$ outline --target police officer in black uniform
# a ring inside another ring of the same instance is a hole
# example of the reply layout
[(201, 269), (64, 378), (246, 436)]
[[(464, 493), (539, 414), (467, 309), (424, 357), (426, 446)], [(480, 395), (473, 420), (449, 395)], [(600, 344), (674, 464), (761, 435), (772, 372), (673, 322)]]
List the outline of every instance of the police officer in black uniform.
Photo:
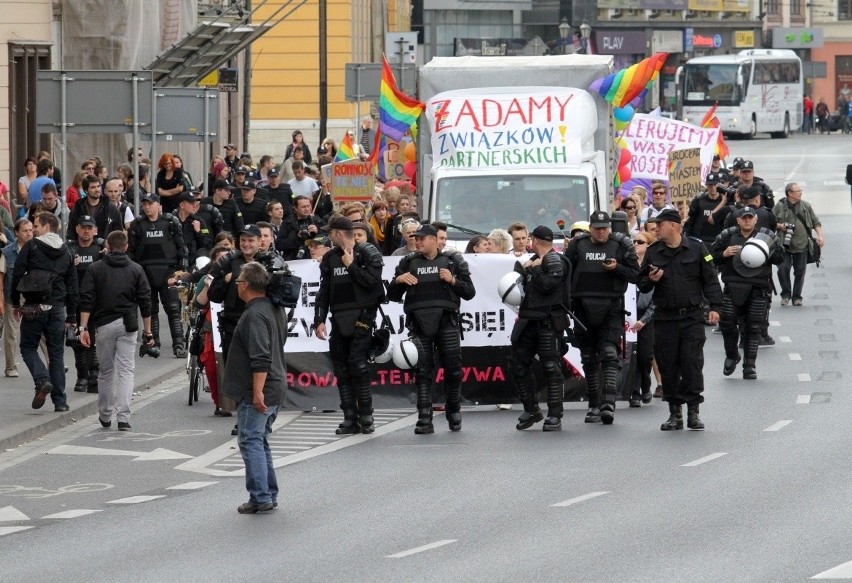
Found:
[(256, 182), (252, 179), (248, 179), (241, 185), (241, 197), (235, 200), (236, 204), (240, 211), (245, 224), (255, 224), (261, 221), (266, 221), (267, 217), (266, 206), (266, 202), (256, 196), (258, 192)]
[(278, 169), (273, 168), (267, 173), (268, 181), (267, 185), (258, 191), (258, 196), (266, 199), (266, 202), (277, 201), (281, 202), (286, 214), (293, 213), (293, 196), (292, 189), (289, 184), (282, 182)]
[[(93, 217), (85, 215), (79, 218), (76, 228), (77, 240), (68, 243), (69, 250), (73, 257), (77, 272), (78, 281), (82, 281), (89, 266), (102, 257), (102, 251), (105, 246), (105, 240), (95, 237), (97, 225)], [(79, 335), (70, 344), (74, 353), (77, 378), (74, 388), (74, 392), (81, 392), (98, 393), (98, 364), (96, 352), (94, 345), (88, 348), (79, 343)], [(79, 308), (78, 306), (77, 321), (80, 323)]]
[(329, 345), (331, 358), (345, 419), (336, 430), (336, 434), (370, 433), (374, 431), (370, 372), (367, 362), (378, 305), (384, 300), (384, 287), (382, 279), (383, 256), (373, 244), (355, 242), (352, 221), (343, 217), (336, 217), (329, 223), (329, 236), (335, 247), (323, 256), (320, 266), (320, 287), (316, 297), (314, 323), (319, 340), (329, 338), (325, 322), (330, 310), (332, 323)]
[(683, 233), (687, 236), (699, 239), (709, 248), (723, 228), (722, 223), (716, 224), (713, 215), (724, 203), (725, 199), (722, 194), (718, 192), (717, 187), (720, 182), (720, 175), (710, 172), (705, 179), (705, 191), (690, 202), (689, 214), (683, 228)]
[(577, 318), (586, 327), (576, 326), (574, 331), (586, 379), (589, 408), (585, 419), (585, 423), (613, 424), (617, 389), (617, 379), (620, 366), (618, 351), (625, 329), (624, 294), (629, 283), (636, 283), (639, 271), (638, 260), (630, 238), (620, 233), (612, 233), (609, 214), (597, 210), (590, 217), (590, 231), (576, 236), (566, 248), (565, 255), (573, 268), (572, 296), (573, 310)]
[(511, 336), (511, 353), (509, 359), (509, 371), (524, 408), (516, 426), (518, 430), (527, 429), (544, 418), (536, 394), (535, 381), (531, 373), (531, 365), (537, 353), (544, 373), (547, 390), (548, 415), (543, 425), (543, 431), (560, 431), (563, 412), (563, 379), (560, 360), (562, 352), (559, 346), (559, 341), (566, 328), (565, 298), (563, 292), (567, 277), (566, 266), (562, 258), (553, 248), (553, 231), (545, 226), (538, 226), (531, 232), (531, 243), (534, 253), (522, 266), (516, 262), (516, 270), (522, 273), (525, 291)]
[(160, 347), (159, 322), (159, 303), (162, 302), (168, 320), (175, 357), (182, 358), (186, 356), (180, 310), (180, 302), (176, 288), (169, 288), (167, 280), (178, 267), (185, 270), (188, 266), (187, 253), (180, 222), (175, 215), (160, 213), (159, 196), (148, 192), (141, 200), (141, 213), (133, 222), (129, 230), (128, 255), (145, 270), (152, 292), (152, 330), (155, 340), (155, 346)]
[(181, 225), (184, 242), (187, 248), (187, 256), (189, 264), (193, 265), (198, 256), (207, 256), (213, 244), (213, 240), (209, 228), (202, 218), (195, 214), (196, 199), (190, 192), (183, 192), (178, 195), (177, 217)]
[(244, 223), (241, 212), (237, 207), (234, 201), (230, 199), (231, 195), (231, 191), (229, 183), (225, 180), (221, 179), (217, 179), (213, 185), (213, 195), (202, 200), (202, 205), (209, 204), (220, 212), (223, 220), (224, 229), (236, 236), (243, 230)]
[(434, 434), (432, 419), (432, 388), (434, 376), (434, 350), (437, 349), (444, 372), (446, 395), (446, 417), (451, 431), (461, 430), (460, 400), (462, 380), (459, 307), (461, 299), (470, 300), (475, 296), (475, 289), (471, 280), (468, 266), (462, 255), (454, 252), (438, 252), (437, 229), (427, 223), (414, 233), (416, 240), (416, 251), (405, 256), (398, 265), (393, 279), (388, 288), (388, 298), (392, 301), (404, 301), (404, 311), (407, 317), (407, 325), (418, 346), (418, 354), (415, 377), (419, 418), (415, 430), (416, 434)]
[[(723, 336), (726, 356), (723, 371), (724, 376), (731, 376), (741, 359), (737, 346), (738, 337), (743, 336), (744, 350), (743, 379), (756, 379), (756, 360), (762, 324), (765, 318), (767, 301), (772, 289), (772, 264), (779, 265), (784, 259), (783, 249), (772, 231), (757, 226), (757, 209), (747, 206), (735, 211), (737, 226), (722, 231), (713, 245), (713, 258), (720, 271), (724, 286), (722, 310), (720, 314), (720, 326)], [(746, 242), (760, 233), (772, 252), (767, 261), (758, 267), (750, 267), (744, 264), (740, 256), (740, 251)]]
[(192, 213), (197, 216), (207, 225), (211, 239), (215, 241), (216, 236), (224, 230), (224, 221), (221, 213), (218, 209), (208, 202), (204, 202), (202, 196), (203, 190), (203, 186), (199, 186), (198, 190), (192, 191), (194, 202)]
[(754, 175), (754, 163), (750, 160), (744, 160), (740, 163), (739, 170), (739, 175), (735, 187), (739, 188), (742, 187), (755, 186), (758, 190), (761, 197), (762, 205), (771, 210), (774, 206), (774, 194), (772, 190), (763, 179)]
[(705, 429), (699, 415), (699, 406), (703, 399), (703, 376), (705, 332), (704, 327), (704, 303), (709, 302), (708, 322), (717, 324), (723, 299), (712, 257), (703, 244), (682, 235), (681, 217), (677, 211), (668, 210), (656, 217), (658, 241), (650, 246), (646, 253), (640, 272), (638, 288), (643, 293), (654, 291), (653, 299), (656, 306), (654, 352), (662, 379), (663, 397), (669, 404), (670, 417), (660, 426), (663, 431), (683, 429), (682, 404), (688, 405), (688, 428), (693, 429)]

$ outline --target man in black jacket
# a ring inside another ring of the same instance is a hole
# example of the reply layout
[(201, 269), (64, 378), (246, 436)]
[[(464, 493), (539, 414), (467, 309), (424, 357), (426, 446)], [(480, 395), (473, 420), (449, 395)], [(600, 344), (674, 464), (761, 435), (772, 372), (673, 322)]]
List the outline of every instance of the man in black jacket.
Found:
[[(23, 317), (20, 328), (21, 337), (20, 346), (22, 357), (35, 382), (35, 396), (31, 404), (34, 409), (41, 409), (49, 393), (57, 412), (69, 411), (65, 390), (64, 344), (66, 327), (73, 329), (76, 325), (76, 308), (78, 292), (78, 280), (71, 253), (59, 235), (60, 225), (57, 216), (44, 212), (34, 219), (34, 238), (23, 246), (16, 261), (13, 274), (11, 299), (16, 319)], [(39, 343), (43, 335), (47, 345), (49, 371), (38, 354)]]
[(100, 179), (95, 176), (87, 176), (82, 183), (82, 187), (85, 192), (85, 196), (79, 200), (69, 214), (66, 238), (73, 241), (77, 239), (76, 227), (81, 216), (89, 216), (93, 218), (97, 227), (96, 237), (105, 239), (110, 232), (124, 229), (124, 221), (120, 214), (119, 209), (102, 196), (101, 184)]
[(323, 225), (322, 219), (312, 213), (311, 200), (306, 196), (297, 196), (294, 202), (295, 206), (294, 213), (286, 216), (279, 231), (279, 235), (275, 245), (285, 260), (298, 259), (299, 250), (305, 246), (306, 241), (315, 237)]
[(135, 340), (138, 329), (137, 309), (142, 313), (144, 341), (150, 346), (154, 346), (154, 338), (151, 332), (151, 290), (142, 267), (132, 262), (126, 254), (128, 243), (127, 235), (121, 230), (108, 235), (107, 244), (109, 251), (102, 261), (95, 263), (88, 269), (81, 285), (80, 300), (80, 343), (90, 349), (94, 331), (97, 335), (97, 351), (100, 367), (98, 378), (99, 391), (98, 396), (99, 420), (103, 428), (111, 427), (111, 416), (115, 413), (119, 431), (130, 431), (129, 421), (135, 363)]
[[(101, 259), (105, 241), (94, 237), (96, 226), (95, 222), (91, 217), (83, 216), (79, 221), (76, 229), (78, 236), (77, 241), (68, 243), (69, 250), (73, 257), (77, 272), (78, 282), (82, 283), (85, 274), (90, 266)], [(75, 366), (77, 374), (77, 381), (74, 387), (74, 392), (81, 392), (98, 393), (98, 363), (95, 351), (93, 347), (88, 348), (76, 341), (71, 344), (75, 358)], [(79, 304), (78, 306), (77, 321), (80, 321)]]
[(213, 183), (213, 196), (201, 200), (202, 205), (208, 204), (220, 212), (222, 218), (224, 229), (236, 236), (243, 230), (244, 223), (241, 212), (237, 207), (235, 202), (230, 199), (231, 195), (230, 185), (226, 180), (218, 179)]
[(178, 195), (177, 217), (181, 224), (182, 232), (187, 251), (188, 262), (190, 266), (194, 265), (196, 258), (200, 256), (207, 256), (213, 244), (213, 239), (208, 226), (203, 219), (194, 213), (196, 205), (196, 199), (191, 193), (185, 192)]
[(256, 182), (252, 179), (248, 179), (241, 185), (241, 197), (235, 201), (242, 215), (245, 224), (255, 224), (260, 221), (265, 221), (267, 217), (265, 201), (256, 197), (257, 190)]

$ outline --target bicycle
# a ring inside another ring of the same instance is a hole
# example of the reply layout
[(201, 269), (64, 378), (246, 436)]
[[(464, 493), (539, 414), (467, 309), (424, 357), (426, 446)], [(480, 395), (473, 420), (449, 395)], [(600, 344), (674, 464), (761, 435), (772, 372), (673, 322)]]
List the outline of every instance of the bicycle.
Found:
[(193, 303), (195, 287), (191, 282), (177, 281), (175, 285), (182, 303), (182, 319), (186, 325), (184, 333), (184, 345), (187, 349), (185, 369), (189, 379), (187, 406), (192, 406), (198, 399), (200, 390), (205, 390), (206, 379), (203, 368), (199, 360), (201, 350), (192, 348), (195, 343), (203, 347), (203, 330), (204, 316), (201, 310)]

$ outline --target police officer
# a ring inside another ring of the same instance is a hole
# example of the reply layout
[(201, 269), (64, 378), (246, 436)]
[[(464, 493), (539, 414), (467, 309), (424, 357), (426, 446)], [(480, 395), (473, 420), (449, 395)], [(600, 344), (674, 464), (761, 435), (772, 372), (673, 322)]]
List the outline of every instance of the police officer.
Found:
[(255, 224), (260, 221), (264, 221), (267, 219), (266, 202), (256, 196), (257, 192), (257, 187), (256, 182), (252, 179), (248, 179), (241, 185), (241, 197), (235, 200), (236, 204), (242, 215), (245, 224)]
[(209, 202), (205, 202), (201, 197), (203, 190), (203, 185), (197, 190), (191, 192), (194, 198), (194, 202), (192, 212), (202, 220), (207, 225), (211, 239), (215, 241), (216, 236), (224, 230), (224, 221), (221, 212)]
[(258, 194), (261, 198), (265, 198), (267, 202), (276, 201), (281, 202), (286, 214), (292, 213), (293, 205), (292, 189), (289, 184), (283, 182), (277, 169), (273, 168), (268, 171), (268, 182), (265, 187), (259, 190)]
[(444, 370), (446, 395), (446, 417), (451, 431), (461, 430), (460, 406), (462, 373), (461, 365), (459, 308), (461, 299), (470, 300), (475, 296), (475, 289), (471, 280), (468, 265), (462, 256), (454, 252), (438, 252), (437, 229), (428, 223), (415, 232), (416, 251), (405, 256), (398, 265), (393, 279), (388, 288), (388, 298), (392, 301), (401, 301), (405, 298), (403, 309), (407, 317), (407, 325), (418, 346), (418, 354), (415, 377), (419, 419), (415, 428), (415, 434), (434, 434), (432, 419), (432, 387), (434, 376), (434, 350), (437, 349)]
[(703, 375), (705, 334), (703, 309), (705, 301), (710, 303), (709, 323), (717, 324), (723, 299), (712, 257), (702, 243), (683, 236), (680, 216), (677, 211), (667, 211), (656, 217), (658, 241), (650, 246), (645, 255), (640, 274), (638, 288), (643, 293), (654, 291), (653, 299), (656, 306), (654, 352), (662, 379), (663, 397), (669, 404), (670, 417), (660, 426), (663, 431), (683, 429), (682, 404), (688, 405), (688, 428), (693, 429), (705, 429), (699, 415), (699, 406), (703, 399)]
[(218, 179), (213, 184), (213, 195), (202, 200), (202, 205), (208, 204), (218, 210), (222, 217), (223, 221), (224, 229), (230, 232), (236, 236), (243, 230), (244, 223), (241, 212), (237, 207), (234, 201), (230, 199), (231, 195), (230, 185), (226, 180)]
[[(726, 356), (722, 374), (730, 376), (741, 359), (737, 346), (738, 338), (743, 337), (744, 345), (743, 379), (757, 379), (755, 364), (762, 325), (766, 311), (767, 298), (771, 293), (772, 264), (779, 265), (784, 259), (783, 249), (772, 231), (757, 226), (757, 210), (747, 205), (735, 212), (737, 226), (722, 231), (713, 245), (713, 258), (720, 271), (724, 287), (722, 310), (720, 314), (720, 327), (722, 331)], [(762, 239), (768, 244), (771, 254), (763, 265), (749, 268), (741, 259), (740, 252), (744, 244), (758, 234), (763, 235)]]
[[(78, 282), (82, 282), (84, 276), (90, 265), (102, 258), (105, 241), (95, 237), (97, 226), (93, 217), (85, 215), (80, 217), (76, 226), (77, 240), (68, 243), (68, 248), (74, 259), (78, 278)], [(98, 364), (95, 346), (85, 347), (77, 339), (70, 344), (74, 353), (77, 378), (74, 388), (75, 392), (98, 393)], [(79, 306), (78, 304), (77, 321), (81, 323)]]
[(178, 205), (177, 217), (181, 225), (182, 233), (187, 250), (188, 263), (192, 266), (198, 256), (207, 256), (214, 243), (208, 226), (202, 218), (195, 214), (196, 200), (190, 192), (182, 192), (177, 197)]
[(597, 210), (589, 217), (590, 233), (581, 233), (571, 240), (564, 253), (573, 268), (572, 299), (574, 313), (583, 326), (576, 326), (574, 330), (586, 379), (589, 408), (584, 422), (612, 424), (614, 420), (617, 378), (620, 365), (618, 350), (625, 328), (624, 318), (625, 312), (623, 299), (628, 283), (636, 283), (639, 270), (638, 260), (630, 238), (620, 233), (612, 233), (609, 214)]
[(692, 200), (689, 210), (689, 215), (683, 228), (684, 235), (701, 240), (707, 247), (711, 246), (723, 228), (722, 224), (715, 224), (713, 216), (725, 199), (716, 189), (721, 179), (717, 173), (709, 172), (705, 179), (705, 192)]
[(543, 426), (543, 431), (560, 431), (563, 412), (563, 378), (561, 369), (559, 341), (566, 327), (563, 289), (567, 275), (564, 261), (553, 248), (553, 231), (545, 226), (538, 226), (531, 233), (532, 256), (520, 266), (524, 282), (524, 295), (520, 305), (519, 316), (512, 331), (509, 370), (524, 408), (516, 426), (518, 430), (527, 429), (544, 418), (537, 399), (534, 379), (531, 373), (531, 364), (537, 353), (543, 369), (547, 391), (548, 414)]
[(167, 281), (170, 275), (178, 268), (188, 268), (187, 253), (180, 222), (175, 215), (160, 213), (159, 196), (148, 192), (141, 200), (141, 213), (133, 222), (129, 230), (129, 243), (128, 254), (132, 260), (141, 265), (144, 269), (152, 291), (152, 332), (155, 338), (155, 346), (160, 346), (159, 323), (159, 302), (162, 302), (168, 320), (175, 357), (182, 358), (186, 356), (180, 310), (180, 302), (176, 288), (169, 288)]
[(370, 371), (367, 363), (378, 304), (385, 298), (382, 277), (383, 258), (376, 247), (369, 243), (355, 243), (352, 220), (338, 216), (329, 223), (329, 237), (336, 246), (322, 257), (320, 268), (320, 287), (316, 297), (314, 325), (318, 339), (323, 340), (329, 337), (325, 322), (330, 310), (332, 323), (329, 345), (330, 353), (344, 415), (344, 420), (336, 431), (337, 434), (370, 433), (374, 432)]
[(774, 206), (774, 194), (771, 188), (767, 185), (763, 179), (754, 175), (754, 163), (750, 160), (743, 160), (740, 165), (739, 170), (739, 175), (736, 187), (738, 188), (742, 186), (748, 187), (755, 186), (758, 190), (761, 197), (762, 203), (766, 208), (771, 210)]

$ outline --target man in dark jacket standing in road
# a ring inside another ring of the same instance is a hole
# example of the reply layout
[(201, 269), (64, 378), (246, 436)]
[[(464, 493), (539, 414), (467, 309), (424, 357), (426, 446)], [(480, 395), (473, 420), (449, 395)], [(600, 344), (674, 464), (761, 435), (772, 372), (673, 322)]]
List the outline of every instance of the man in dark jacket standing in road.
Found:
[[(66, 326), (73, 329), (76, 325), (76, 306), (78, 297), (78, 281), (72, 255), (59, 234), (60, 224), (57, 216), (47, 213), (36, 215), (34, 223), (34, 238), (23, 246), (16, 261), (13, 274), (11, 299), (15, 317), (22, 320), (20, 328), (21, 338), (20, 345), (22, 357), (35, 382), (35, 396), (31, 404), (34, 409), (41, 409), (49, 393), (57, 412), (69, 411), (65, 392), (64, 343)], [(48, 354), (48, 371), (38, 354), (39, 341), (43, 335), (46, 341)]]
[(263, 266), (253, 261), (243, 266), (236, 280), (239, 297), (246, 305), (234, 331), (224, 375), (224, 384), (227, 395), (238, 403), (238, 445), (245, 464), (246, 484), (250, 500), (237, 508), (240, 514), (252, 514), (271, 510), (277, 506), (278, 487), (267, 437), (277, 416), (278, 409), (283, 400), (287, 384), (284, 351), (287, 333), (287, 319), (284, 309), (275, 306), (265, 293), (270, 278)]
[(155, 340), (151, 332), (151, 290), (143, 268), (130, 260), (127, 255), (128, 239), (124, 231), (114, 231), (107, 238), (108, 253), (102, 260), (95, 263), (87, 270), (81, 285), (80, 300), (80, 343), (87, 348), (91, 347), (93, 335), (97, 340), (96, 350), (100, 366), (98, 376), (98, 396), (99, 420), (103, 428), (111, 427), (111, 415), (116, 414), (118, 430), (130, 431), (129, 421), (135, 363), (135, 340), (138, 329), (137, 309), (142, 312), (144, 341), (152, 347)]

